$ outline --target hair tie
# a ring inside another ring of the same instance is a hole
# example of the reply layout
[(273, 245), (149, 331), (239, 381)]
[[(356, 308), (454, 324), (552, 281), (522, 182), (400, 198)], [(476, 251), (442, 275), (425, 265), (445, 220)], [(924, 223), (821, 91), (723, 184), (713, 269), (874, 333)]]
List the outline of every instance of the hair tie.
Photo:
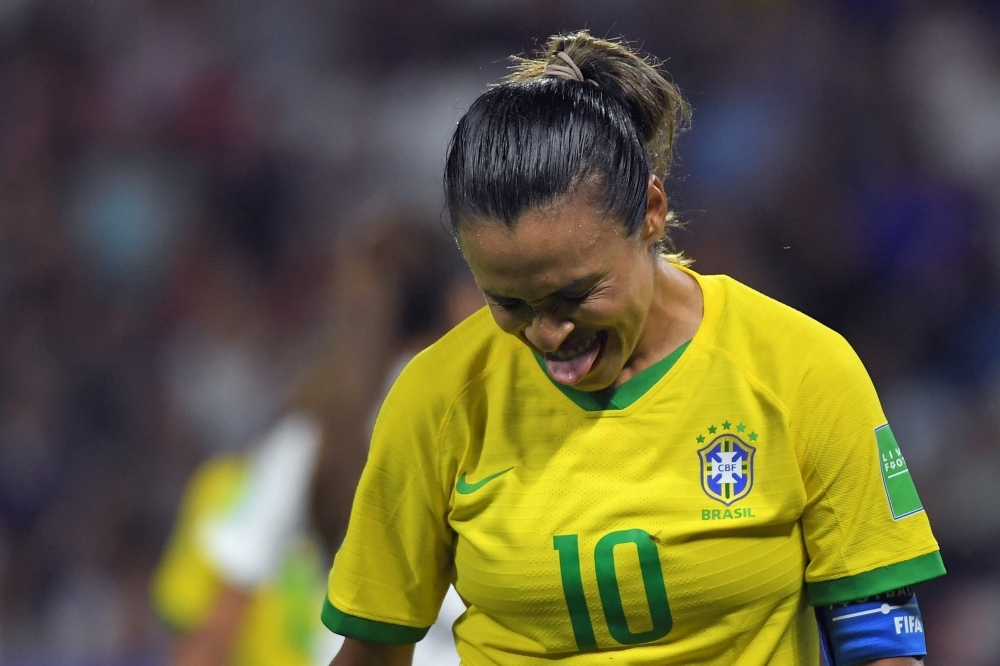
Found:
[(542, 73), (542, 77), (550, 77), (589, 83), (597, 86), (596, 82), (586, 80), (583, 75), (582, 72), (570, 56), (562, 50), (556, 54), (556, 58), (560, 59), (567, 64), (551, 63), (546, 65)]

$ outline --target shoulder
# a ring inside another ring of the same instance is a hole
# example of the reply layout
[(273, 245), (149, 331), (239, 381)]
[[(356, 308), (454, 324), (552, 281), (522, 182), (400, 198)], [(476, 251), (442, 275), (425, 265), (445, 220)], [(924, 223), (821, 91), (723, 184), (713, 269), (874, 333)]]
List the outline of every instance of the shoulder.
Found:
[(847, 343), (841, 335), (813, 318), (730, 277), (722, 275), (699, 276), (714, 297), (719, 301), (717, 325), (714, 336), (720, 344), (736, 349), (749, 344), (769, 344), (791, 345), (795, 348), (803, 347), (834, 347)]
[(855, 352), (842, 335), (805, 314), (727, 276), (697, 276), (705, 294), (706, 309), (705, 322), (708, 328), (702, 340), (703, 345), (727, 357), (745, 372), (770, 389), (786, 402), (804, 382), (815, 381), (827, 376), (864, 373), (863, 367)]
[(394, 383), (386, 399), (386, 404), (395, 408), (417, 406), (425, 412), (429, 409), (437, 413), (444, 411), (472, 387), (480, 384), (485, 377), (504, 365), (516, 352), (520, 344), (516, 339), (500, 330), (496, 325), (488, 309), (484, 307), (458, 325), (429, 347), (418, 354), (408, 363)]

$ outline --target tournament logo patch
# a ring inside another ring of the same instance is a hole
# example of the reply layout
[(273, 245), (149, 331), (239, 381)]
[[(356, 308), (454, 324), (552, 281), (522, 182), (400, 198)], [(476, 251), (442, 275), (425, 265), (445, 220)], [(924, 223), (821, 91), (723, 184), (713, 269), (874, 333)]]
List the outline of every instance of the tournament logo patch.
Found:
[(880, 459), (880, 467), (884, 487), (893, 519), (898, 520), (924, 510), (911, 477), (907, 465), (889, 425), (887, 423), (874, 430)]
[(709, 497), (729, 506), (747, 496), (752, 489), (754, 478), (754, 458), (756, 449), (735, 434), (725, 433), (716, 437), (698, 451), (701, 464), (701, 482), (703, 490)]

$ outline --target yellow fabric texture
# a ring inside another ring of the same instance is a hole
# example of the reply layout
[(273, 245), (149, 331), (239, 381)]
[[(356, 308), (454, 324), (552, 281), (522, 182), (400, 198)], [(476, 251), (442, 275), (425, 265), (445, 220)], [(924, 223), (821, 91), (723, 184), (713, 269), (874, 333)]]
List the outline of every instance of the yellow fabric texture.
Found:
[[(683, 355), (652, 388), (623, 410), (585, 411), (553, 385), (524, 344), (499, 330), (485, 308), (410, 362), (387, 397), (377, 421), (368, 462), (356, 494), (348, 533), (330, 574), (327, 600), (340, 613), (374, 622), (418, 628), (431, 625), (450, 581), (470, 608), (454, 625), (458, 650), (466, 666), (541, 664), (557, 660), (573, 666), (605, 665), (610, 659), (634, 665), (795, 666), (819, 662), (818, 632), (805, 584), (850, 578), (938, 551), (924, 512), (894, 520), (882, 482), (874, 429), (886, 423), (872, 384), (857, 355), (842, 337), (802, 314), (724, 276), (691, 275), (701, 283), (706, 309), (700, 328)], [(701, 450), (722, 435), (755, 453), (743, 469), (753, 483), (743, 497), (727, 505), (704, 489)], [(468, 487), (510, 468), (472, 491)]]
[[(211, 459), (196, 471), (183, 498), (174, 532), (152, 581), (152, 602), (157, 614), (177, 632), (187, 632), (198, 628), (208, 617), (224, 584), (223, 579), (200, 547), (196, 536), (200, 525), (210, 518), (234, 509), (238, 504), (247, 479), (247, 465), (241, 457), (233, 456)], [(283, 562), (277, 579), (254, 589), (234, 645), (230, 661), (231, 666), (305, 666), (312, 663), (313, 641), (317, 627), (315, 610), (322, 599), (322, 581), (316, 574), (320, 565), (319, 555), (309, 543), (295, 545)]]

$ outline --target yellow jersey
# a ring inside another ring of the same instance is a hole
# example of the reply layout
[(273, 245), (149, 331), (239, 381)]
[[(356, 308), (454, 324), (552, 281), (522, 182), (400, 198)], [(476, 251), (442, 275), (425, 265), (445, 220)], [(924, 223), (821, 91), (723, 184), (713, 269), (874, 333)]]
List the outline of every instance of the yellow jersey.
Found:
[[(185, 493), (174, 532), (152, 581), (152, 602), (157, 614), (174, 630), (184, 632), (197, 629), (207, 620), (225, 580), (202, 545), (199, 532), (207, 522), (240, 509), (245, 500), (250, 469), (247, 460), (239, 455), (211, 459), (196, 471)], [(233, 666), (310, 666), (316, 662), (313, 654), (317, 651), (315, 609), (323, 597), (322, 568), (320, 552), (310, 541), (303, 539), (288, 545), (275, 578), (254, 587), (228, 662)]]
[(572, 666), (590, 666), (615, 660), (637, 665), (787, 666), (820, 663), (819, 640), (813, 606), (853, 600), (925, 580), (945, 573), (936, 541), (867, 373), (848, 343), (831, 329), (725, 276), (701, 276), (692, 272), (704, 294), (704, 317), (693, 340), (613, 391), (590, 395), (551, 381), (529, 347), (499, 329), (484, 308), (414, 359), (399, 377), (381, 409), (345, 540), (333, 564), (322, 618), (331, 631), (362, 640), (414, 643), (434, 621), (445, 589), (452, 581), (469, 608), (453, 626), (459, 653), (465, 666), (547, 664), (555, 659)]

